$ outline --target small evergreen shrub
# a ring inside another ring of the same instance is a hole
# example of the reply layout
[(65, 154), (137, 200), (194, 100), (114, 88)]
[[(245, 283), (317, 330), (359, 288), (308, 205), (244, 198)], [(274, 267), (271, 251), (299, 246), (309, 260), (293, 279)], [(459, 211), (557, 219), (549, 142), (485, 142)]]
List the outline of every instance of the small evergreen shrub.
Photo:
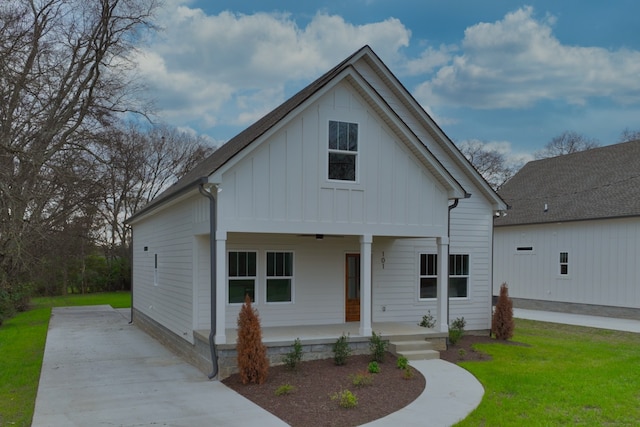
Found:
[(240, 377), (243, 384), (254, 383), (261, 384), (265, 382), (268, 374), (269, 363), (267, 356), (266, 348), (262, 342), (262, 335), (259, 316), (257, 310), (252, 307), (249, 295), (247, 295), (238, 317), (238, 335), (236, 348), (237, 352), (237, 359)]
[(408, 366), (404, 369), (403, 370), (403, 377), (405, 380), (409, 380), (413, 378), (414, 374), (414, 373), (410, 366)]
[(277, 388), (275, 392), (276, 396), (281, 396), (290, 394), (294, 392), (295, 391), (295, 387), (289, 384), (283, 384)]
[(377, 361), (371, 361), (368, 365), (368, 372), (371, 373), (378, 373), (380, 372), (380, 368)]
[(466, 322), (463, 317), (457, 318), (452, 322), (449, 332), (449, 342), (454, 345), (461, 339), (464, 334), (464, 327), (466, 326)]
[(418, 325), (419, 326), (427, 328), (432, 328), (436, 325), (436, 321), (434, 317), (431, 313), (429, 309), (427, 313), (427, 314), (423, 316), (422, 320), (421, 321)]
[(331, 399), (338, 402), (339, 406), (343, 408), (352, 408), (356, 407), (358, 403), (357, 396), (348, 390), (342, 390), (339, 392), (337, 392), (331, 395)]
[(374, 330), (370, 339), (370, 343), (369, 346), (372, 360), (380, 363), (384, 362), (384, 358), (388, 345), (388, 341), (383, 340), (381, 335), (377, 335)]
[(362, 372), (351, 375), (350, 377), (352, 384), (357, 387), (364, 387), (372, 384), (374, 379), (372, 375), (370, 373), (366, 372)]
[(336, 365), (340, 366), (345, 364), (352, 350), (348, 342), (348, 337), (343, 334), (333, 345), (334, 361)]
[(408, 359), (406, 357), (402, 356), (401, 356), (397, 358), (396, 364), (397, 368), (402, 369), (408, 369), (409, 365)]
[(492, 318), (492, 332), (497, 339), (502, 340), (507, 340), (512, 338), (514, 333), (515, 325), (513, 317), (513, 304), (508, 294), (508, 286), (504, 282), (501, 286), (499, 295)]
[(288, 353), (283, 357), (283, 361), (286, 366), (292, 370), (297, 368), (303, 357), (302, 345), (300, 339), (296, 338), (294, 342), (292, 351)]

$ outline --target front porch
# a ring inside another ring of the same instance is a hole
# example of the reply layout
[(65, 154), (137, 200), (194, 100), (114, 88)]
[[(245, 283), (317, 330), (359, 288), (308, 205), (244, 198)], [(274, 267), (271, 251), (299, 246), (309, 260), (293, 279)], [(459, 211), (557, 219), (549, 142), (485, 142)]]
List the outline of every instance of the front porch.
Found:
[[(277, 365), (282, 364), (282, 359), (285, 354), (291, 351), (295, 339), (299, 338), (303, 347), (304, 360), (311, 360), (333, 358), (333, 345), (341, 335), (348, 336), (352, 354), (368, 354), (370, 336), (360, 335), (360, 322), (349, 322), (338, 324), (267, 327), (262, 327), (262, 340), (266, 347), (270, 365)], [(394, 322), (374, 322), (371, 327), (375, 333), (381, 335), (383, 339), (392, 343), (397, 342), (421, 342), (426, 349), (445, 350), (447, 333), (410, 324)], [(226, 329), (227, 343), (215, 345), (218, 356), (218, 363), (220, 371), (218, 377), (222, 379), (237, 371), (236, 355), (237, 329)], [(196, 330), (194, 334), (196, 348), (208, 349), (209, 330)], [(201, 351), (201, 355), (210, 359), (210, 355)], [(388, 349), (393, 352), (393, 345)]]

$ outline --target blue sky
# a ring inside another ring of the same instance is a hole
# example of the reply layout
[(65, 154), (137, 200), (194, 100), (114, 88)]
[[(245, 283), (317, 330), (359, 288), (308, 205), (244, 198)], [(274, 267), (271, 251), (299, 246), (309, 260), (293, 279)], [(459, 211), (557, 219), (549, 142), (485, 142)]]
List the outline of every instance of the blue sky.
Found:
[(369, 44), (456, 144), (477, 139), (501, 151), (515, 161), (527, 161), (551, 139), (566, 130), (576, 131), (605, 145), (617, 142), (623, 129), (640, 130), (640, 31), (637, 19), (640, 14), (640, 3), (635, 0), (592, 1), (586, 0), (544, 0), (523, 2), (500, 0), (398, 0), (286, 1), (166, 0), (158, 21), (165, 30), (139, 51), (140, 75), (154, 96), (159, 118), (177, 127), (206, 135), (220, 145), (362, 46)]

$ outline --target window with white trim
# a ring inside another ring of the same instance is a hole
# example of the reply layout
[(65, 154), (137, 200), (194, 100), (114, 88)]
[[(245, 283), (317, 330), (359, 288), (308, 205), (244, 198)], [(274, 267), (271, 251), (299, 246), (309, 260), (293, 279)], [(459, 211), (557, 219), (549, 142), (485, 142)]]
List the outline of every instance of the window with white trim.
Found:
[(449, 297), (454, 298), (466, 298), (469, 294), (468, 290), (469, 278), (469, 255), (457, 254), (449, 255)]
[(257, 254), (253, 251), (228, 251), (228, 303), (244, 303), (247, 293), (250, 297), (252, 302), (255, 302), (256, 270), (257, 272)]
[(560, 252), (559, 260), (560, 274), (561, 275), (568, 275), (568, 252)]
[(328, 144), (328, 179), (332, 180), (349, 181), (355, 182), (357, 178), (358, 132), (358, 124), (338, 121), (329, 121)]
[[(469, 294), (469, 255), (465, 254), (449, 254), (449, 268), (448, 287), (449, 297), (454, 298), (467, 298)], [(421, 299), (432, 299), (437, 297), (437, 268), (438, 264), (437, 259), (437, 254), (420, 254), (419, 294)]]
[(293, 275), (293, 252), (266, 252), (266, 302), (292, 302)]
[(420, 285), (419, 294), (421, 299), (437, 298), (437, 254), (420, 254)]

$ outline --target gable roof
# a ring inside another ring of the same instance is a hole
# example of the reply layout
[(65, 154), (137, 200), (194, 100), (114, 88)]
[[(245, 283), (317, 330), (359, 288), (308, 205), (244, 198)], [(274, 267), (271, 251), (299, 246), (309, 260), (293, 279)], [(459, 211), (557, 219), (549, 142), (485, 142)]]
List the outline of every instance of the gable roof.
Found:
[(640, 216), (640, 140), (636, 140), (556, 157), (529, 162), (499, 190), (500, 195), (508, 202), (511, 208), (506, 215), (495, 219), (494, 225), (499, 226), (559, 222), (635, 216)]
[[(196, 188), (199, 184), (208, 182), (208, 178), (255, 141), (264, 135), (316, 94), (329, 83), (348, 69), (360, 58), (365, 57), (369, 64), (373, 64), (379, 74), (383, 74), (383, 80), (394, 88), (394, 93), (399, 94), (401, 99), (416, 112), (432, 136), (446, 146), (446, 151), (453, 155), (454, 159), (466, 166), (469, 172), (474, 173), (473, 179), (480, 184), (483, 194), (493, 200), (498, 209), (506, 207), (503, 201), (477, 172), (464, 157), (449, 138), (443, 132), (372, 50), (369, 46), (364, 46), (260, 119), (231, 139), (145, 206), (125, 222), (129, 223), (147, 213), (160, 205)], [(449, 176), (449, 181), (454, 183), (464, 193), (463, 189), (449, 173), (430, 152), (426, 145), (422, 144), (429, 157), (439, 164), (438, 169)]]

